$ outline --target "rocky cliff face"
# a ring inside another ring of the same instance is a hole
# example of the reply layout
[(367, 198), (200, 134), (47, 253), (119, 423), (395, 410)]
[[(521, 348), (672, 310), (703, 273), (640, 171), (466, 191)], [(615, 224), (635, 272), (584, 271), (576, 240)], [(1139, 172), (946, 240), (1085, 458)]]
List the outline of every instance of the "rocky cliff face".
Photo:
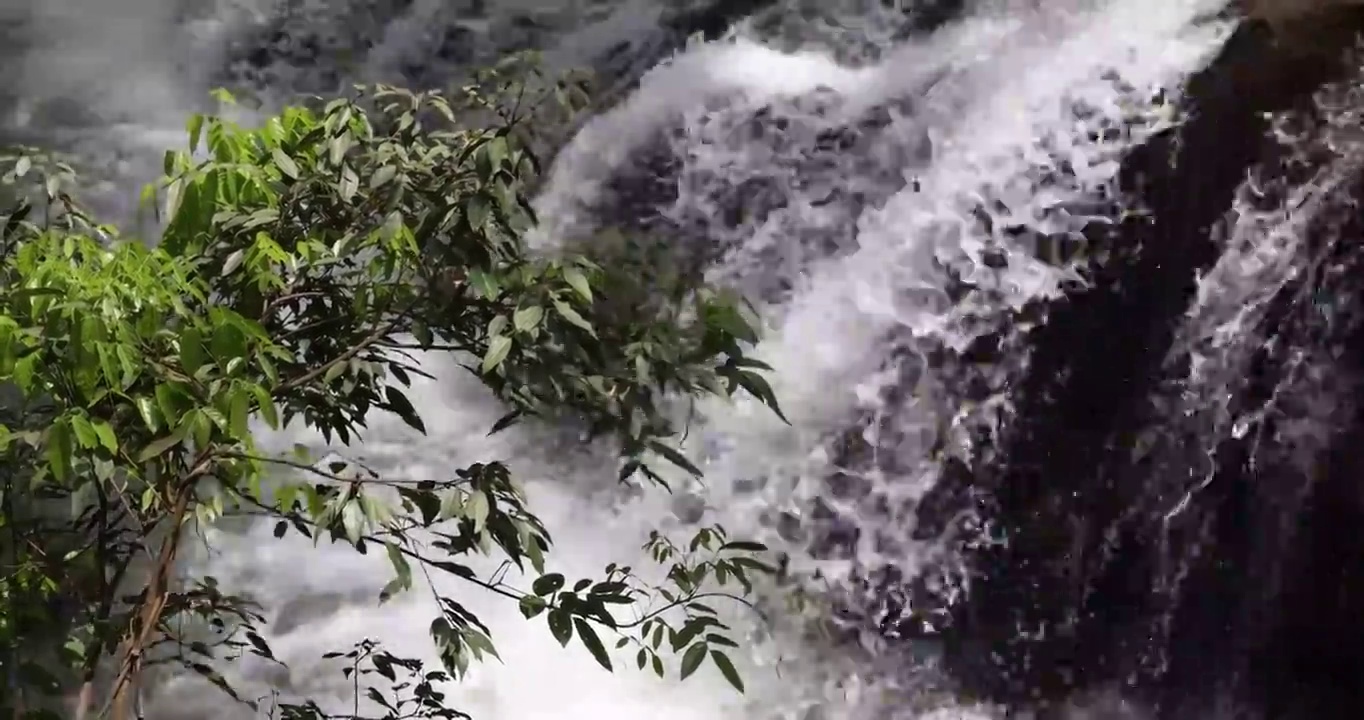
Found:
[[(1312, 43), (1287, 42), (1264, 22), (1244, 24), (1213, 63), (1188, 83), (1186, 124), (1147, 144), (1123, 162), (1123, 188), (1150, 211), (1113, 226), (1094, 227), (1092, 240), (1134, 250), (1103, 263), (1093, 288), (1047, 309), (1047, 321), (1028, 335), (1034, 362), (1019, 391), (1018, 425), (993, 463), (976, 469), (962, 484), (985, 492), (987, 513), (1005, 528), (1009, 544), (972, 553), (977, 582), (968, 600), (953, 609), (947, 660), (956, 677), (979, 694), (1016, 701), (1064, 697), (1077, 689), (1114, 683), (1141, 688), (1166, 718), (1199, 717), (1233, 697), (1268, 717), (1351, 718), (1364, 700), (1364, 540), (1355, 530), (1364, 520), (1355, 444), (1360, 431), (1357, 372), (1364, 343), (1354, 319), (1364, 306), (1358, 282), (1360, 220), (1355, 209), (1364, 179), (1351, 170), (1319, 192), (1322, 204), (1298, 230), (1322, 272), (1298, 276), (1279, 287), (1262, 321), (1243, 330), (1266, 341), (1249, 352), (1231, 398), (1182, 398), (1193, 357), (1181, 351), (1176, 334), (1197, 285), (1227, 250), (1229, 212), (1242, 192), (1240, 212), (1277, 212), (1296, 201), (1291, 190), (1320, 183), (1350, 150), (1324, 104), (1359, 101), (1347, 84), (1357, 79), (1358, 56), (1351, 53), (1364, 19), (1359, 7), (1337, 7), (1294, 17), (1295, 35)], [(1256, 432), (1225, 431), (1205, 423), (1209, 407), (1227, 401), (1246, 413), (1278, 396), (1295, 396)], [(1317, 413), (1316, 424), (1338, 428), (1325, 438), (1296, 434)], [(1329, 323), (1311, 307), (1324, 293), (1333, 302)], [(1242, 182), (1250, 175), (1259, 190), (1247, 200)], [(1330, 361), (1295, 376), (1314, 357)]]
[(1304, 22), (1306, 27), (1320, 27), (1319, 22), (1323, 13), (1333, 12), (1364, 4), (1359, 0), (1240, 0), (1238, 10), (1250, 19), (1263, 23), (1276, 30), (1282, 30), (1286, 24), (1299, 21)]

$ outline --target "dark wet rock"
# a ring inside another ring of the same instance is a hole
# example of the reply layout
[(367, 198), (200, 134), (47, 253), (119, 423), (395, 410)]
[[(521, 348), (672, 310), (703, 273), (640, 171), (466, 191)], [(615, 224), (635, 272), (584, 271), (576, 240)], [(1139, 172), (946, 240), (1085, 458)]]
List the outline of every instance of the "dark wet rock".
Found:
[(382, 41), (384, 28), (413, 8), (413, 0), (357, 0), (321, 5), (301, 0), (288, 0), (276, 4), (269, 13), (248, 24), (228, 49), (227, 64), (219, 80), (232, 87), (258, 91), (310, 93), (331, 93), (341, 89), (353, 71), (362, 65), (368, 52)]
[(788, 543), (801, 543), (807, 541), (807, 534), (798, 515), (789, 511), (781, 511), (777, 516), (774, 525), (779, 536)]
[[(1213, 231), (1233, 204), (1233, 193), (1252, 169), (1268, 178), (1305, 172), (1269, 134), (1267, 113), (1298, 113), (1312, 123), (1314, 90), (1347, 74), (1341, 54), (1364, 23), (1364, 10), (1339, 10), (1322, 17), (1312, 47), (1275, 42), (1262, 26), (1243, 25), (1212, 64), (1187, 83), (1188, 122), (1133, 152), (1122, 165), (1121, 188), (1152, 212), (1092, 229), (1091, 244), (1139, 249), (1108, 258), (1096, 271), (1093, 288), (1047, 308), (1044, 322), (1027, 335), (1033, 353), (1027, 376), (1016, 391), (1016, 426), (985, 444), (998, 446), (995, 462), (961, 466), (924, 502), (922, 524), (940, 527), (942, 520), (969, 506), (999, 524), (1009, 543), (971, 551), (974, 579), (968, 601), (952, 607), (945, 664), (972, 695), (1024, 704), (1110, 683), (1124, 683), (1152, 701), (1163, 718), (1199, 717), (1230, 696), (1276, 717), (1352, 717), (1359, 707), (1364, 658), (1364, 544), (1355, 530), (1364, 519), (1357, 482), (1358, 453), (1349, 451), (1364, 417), (1346, 422), (1325, 465), (1305, 474), (1279, 462), (1252, 462), (1251, 439), (1226, 438), (1215, 450), (1213, 467), (1202, 467), (1208, 451), (1196, 428), (1167, 428), (1162, 465), (1134, 459), (1131, 451), (1156, 423), (1169, 423), (1147, 400), (1167, 394), (1179, 371), (1165, 365), (1175, 327), (1191, 301), (1196, 281), (1223, 250)], [(1295, 325), (1287, 304), (1268, 329), (1293, 348), (1333, 347), (1333, 363), (1358, 366), (1362, 340), (1331, 344), (1315, 321)], [(1328, 244), (1324, 239), (1360, 235), (1357, 210), (1327, 227), (1305, 229), (1322, 244), (1323, 266), (1360, 267), (1347, 242)], [(1281, 384), (1291, 360), (1269, 348), (1258, 355), (1241, 402), (1252, 403)], [(1214, 473), (1208, 491), (1197, 496), (1187, 518), (1171, 527), (1163, 517), (1202, 472)], [(1341, 281), (1334, 287), (1350, 299), (1343, 306), (1361, 307), (1360, 284)], [(1284, 289), (1283, 304), (1302, 296), (1302, 286)], [(1332, 333), (1359, 333), (1341, 322)], [(1330, 161), (1328, 151), (1306, 163)]]
[(734, 481), (732, 491), (737, 494), (752, 494), (760, 492), (769, 484), (770, 480), (766, 475), (752, 478), (742, 478)]
[(681, 522), (690, 525), (698, 524), (703, 518), (707, 508), (705, 500), (702, 496), (692, 493), (686, 493), (675, 496), (672, 502), (672, 512)]
[(767, 12), (754, 13), (750, 20), (752, 30), (772, 46), (793, 50), (823, 49), (847, 65), (863, 65), (881, 60), (885, 51), (895, 43), (932, 33), (949, 22), (962, 16), (967, 9), (968, 0), (790, 0), (778, 4)]

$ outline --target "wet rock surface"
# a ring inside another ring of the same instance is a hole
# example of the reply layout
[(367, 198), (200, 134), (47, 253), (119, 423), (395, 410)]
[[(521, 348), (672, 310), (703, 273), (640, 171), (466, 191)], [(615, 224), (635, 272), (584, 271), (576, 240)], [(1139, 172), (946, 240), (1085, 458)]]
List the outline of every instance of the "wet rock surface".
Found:
[[(1223, 251), (1216, 232), (1248, 171), (1266, 178), (1299, 176), (1335, 157), (1329, 150), (1303, 160), (1270, 137), (1269, 113), (1293, 113), (1312, 123), (1314, 92), (1352, 69), (1343, 58), (1364, 18), (1356, 9), (1319, 16), (1320, 30), (1311, 48), (1279, 42), (1260, 25), (1244, 25), (1210, 66), (1188, 82), (1189, 121), (1131, 154), (1122, 167), (1123, 188), (1151, 212), (1093, 230), (1091, 241), (1140, 250), (1112, 257), (1098, 269), (1093, 288), (1048, 308), (1045, 323), (1028, 334), (1033, 362), (1017, 393), (1017, 424), (999, 443), (997, 461), (973, 467), (958, 483), (942, 483), (922, 508), (930, 525), (970, 494), (985, 497), (977, 506), (1004, 530), (1008, 543), (970, 551), (974, 581), (968, 599), (952, 608), (946, 655), (950, 671), (972, 694), (1023, 704), (1060, 699), (1077, 690), (1114, 682), (1141, 688), (1164, 718), (1196, 717), (1231, 698), (1265, 717), (1352, 717), (1364, 671), (1361, 542), (1351, 530), (1364, 520), (1350, 446), (1360, 431), (1358, 417), (1345, 417), (1324, 462), (1304, 471), (1274, 456), (1289, 454), (1295, 437), (1275, 427), (1256, 437), (1227, 437), (1215, 450), (1211, 465), (1196, 428), (1178, 428), (1150, 402), (1178, 386), (1179, 369), (1167, 366), (1177, 324), (1193, 298), (1196, 283)], [(1349, 323), (1300, 322), (1290, 309), (1316, 277), (1284, 286), (1263, 330), (1282, 344), (1256, 353), (1242, 404), (1282, 389), (1289, 362), (1282, 347), (1328, 351), (1337, 367), (1358, 368), (1359, 332)], [(1357, 267), (1358, 211), (1326, 214), (1337, 221), (1305, 230), (1319, 246), (1322, 267)], [(1364, 306), (1357, 283), (1335, 281), (1332, 292), (1353, 312)], [(1165, 452), (1136, 454), (1153, 424), (1162, 424)], [(1170, 510), (1205, 477), (1211, 478), (1183, 516), (1168, 521)], [(1340, 191), (1343, 206), (1358, 199), (1358, 179)], [(1357, 386), (1341, 380), (1342, 392), (1358, 394)]]

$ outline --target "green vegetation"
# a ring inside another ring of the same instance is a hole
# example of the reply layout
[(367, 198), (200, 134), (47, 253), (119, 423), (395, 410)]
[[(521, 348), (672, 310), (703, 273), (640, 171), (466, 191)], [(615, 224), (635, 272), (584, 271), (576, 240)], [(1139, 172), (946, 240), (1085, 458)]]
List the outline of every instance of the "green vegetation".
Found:
[[(113, 674), (112, 687), (90, 700), (90, 711), (120, 719), (132, 716), (138, 678), (151, 662), (174, 662), (203, 675), (246, 704), (216, 668), (245, 652), (272, 659), (257, 608), (205, 577), (186, 583), (171, 577), (188, 532), (233, 517), (264, 518), (281, 538), (290, 533), (388, 555), (395, 575), (376, 603), (413, 588), (413, 575), (444, 573), (466, 580), (471, 592), (497, 592), (566, 646), (575, 639), (606, 670), (613, 667), (609, 646), (632, 646), (637, 667), (665, 675), (668, 650), (682, 656), (676, 673), (685, 678), (708, 660), (740, 691), (744, 685), (724, 651), (735, 645), (708, 598), (746, 602), (755, 574), (770, 572), (759, 544), (730, 540), (721, 527), (706, 528), (681, 546), (656, 534), (646, 548), (667, 574), (664, 586), (650, 585), (628, 566), (608, 565), (598, 578), (574, 580), (552, 571), (550, 538), (506, 468), (494, 457), (442, 479), (389, 479), (353, 460), (271, 456), (259, 450), (253, 427), (303, 423), (340, 447), (358, 439), (371, 412), (391, 413), (424, 430), (405, 390), (421, 372), (413, 352), (451, 352), (506, 403), (509, 412), (493, 433), (525, 417), (573, 414), (621, 447), (620, 481), (665, 484), (658, 459), (700, 473), (674, 446), (683, 430), (676, 409), (696, 397), (747, 391), (777, 410), (761, 364), (744, 353), (758, 339), (746, 309), (738, 300), (699, 287), (669, 294), (668, 302), (638, 302), (639, 284), (581, 257), (532, 257), (520, 237), (536, 221), (525, 196), (539, 172), (522, 108), (535, 109), (519, 73), (489, 73), (450, 98), (377, 87), (324, 104), (292, 107), (253, 130), (210, 116), (189, 121), (190, 153), (167, 153), (164, 180), (144, 193), (165, 231), (154, 249), (95, 223), (68, 194), (72, 171), (28, 151), (8, 157), (5, 180), (20, 201), (0, 222), (0, 628), (1, 708), (8, 717), (52, 717), (53, 694), (92, 693), (97, 667)], [(356, 688), (386, 719), (466, 717), (443, 703), (439, 685), (495, 651), (488, 629), (454, 597), (440, 597), (430, 632), (445, 667), (432, 670), (368, 642), (338, 651)], [(458, 559), (479, 554), (503, 557), (535, 578), (528, 589), (480, 575)], [(335, 718), (309, 702), (275, 706), (281, 718)], [(183, 627), (222, 627), (225, 639), (210, 645), (180, 632)]]

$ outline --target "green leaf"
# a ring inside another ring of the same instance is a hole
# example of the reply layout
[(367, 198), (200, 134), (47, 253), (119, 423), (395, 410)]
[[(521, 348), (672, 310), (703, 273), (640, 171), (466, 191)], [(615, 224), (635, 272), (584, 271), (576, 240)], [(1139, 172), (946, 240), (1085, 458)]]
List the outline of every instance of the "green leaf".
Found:
[(187, 328), (181, 334), (179, 340), (179, 355), (181, 367), (192, 376), (206, 361), (207, 357), (203, 345), (201, 333), (195, 328)]
[(496, 299), (501, 293), (500, 283), (490, 274), (480, 269), (475, 268), (468, 271), (467, 276), (470, 285), (483, 299), (490, 300)]
[(226, 257), (220, 273), (220, 277), (226, 277), (230, 275), (240, 268), (243, 262), (245, 255), (245, 249), (237, 249)]
[(421, 418), (405, 394), (395, 387), (386, 385), (385, 390), (386, 400), (393, 410), (407, 425), (424, 434), (426, 433), (426, 429)]
[(138, 396), (134, 401), (144, 425), (150, 430), (154, 432), (158, 430), (160, 425), (154, 403), (151, 398), (144, 396)]
[(571, 265), (564, 267), (563, 271), (565, 280), (585, 302), (591, 303), (593, 298), (591, 288), (585, 275), (580, 268)]
[[(348, 135), (343, 133), (332, 138), (328, 144), (328, 153), (329, 161), (334, 165), (340, 165), (351, 146), (351, 139)], [(354, 176), (353, 170), (350, 174), (353, 179)], [(358, 187), (358, 179), (356, 183)]]
[(659, 441), (649, 441), (647, 444), (650, 449), (662, 456), (670, 462), (687, 471), (697, 478), (703, 476), (703, 472), (694, 464), (681, 453), (677, 450)]
[(561, 589), (565, 584), (565, 579), (563, 575), (558, 573), (553, 573), (539, 577), (532, 585), (532, 591), (535, 595), (543, 597), (551, 595)]
[(741, 314), (737, 307), (729, 303), (718, 303), (710, 307), (706, 317), (711, 324), (724, 332), (750, 344), (756, 344), (759, 339), (755, 330)]
[(259, 409), (264, 420), (271, 429), (279, 429), (280, 424), (276, 406), (268, 390), (260, 386), (254, 386), (252, 389), (256, 397)]
[(157, 386), (154, 391), (157, 407), (163, 417), (169, 425), (177, 424), (181, 417), (180, 413), (179, 394), (172, 385), (164, 383)]
[(535, 596), (523, 596), (519, 602), (519, 606), (523, 616), (527, 619), (532, 619), (546, 609), (549, 605), (542, 599)]
[(580, 618), (574, 618), (573, 622), (580, 640), (589, 651), (597, 662), (605, 669), (610, 671), (614, 670), (608, 653), (606, 649), (592, 627), (587, 622)]
[(413, 322), (412, 331), (414, 337), (422, 348), (429, 348), (434, 342), (434, 337), (428, 324), (420, 321)]
[(481, 532), (487, 520), (491, 509), (488, 495), (482, 491), (473, 491), (470, 495), (465, 505), (465, 516), (474, 523), (475, 532)]
[(683, 629), (673, 636), (672, 643), (674, 651), (679, 650), (692, 642), (708, 627), (719, 623), (712, 618), (702, 617), (693, 617), (687, 621)]
[(218, 362), (224, 366), (233, 359), (247, 357), (248, 339), (242, 328), (235, 324), (225, 323), (214, 328), (210, 342), (209, 350)]
[(118, 444), (116, 435), (112, 427), (106, 422), (102, 420), (96, 420), (91, 423), (101, 445), (112, 453), (118, 452)]
[(348, 371), (349, 367), (347, 363), (342, 361), (334, 361), (327, 369), (322, 378), (322, 384), (326, 385), (330, 385)]
[(83, 449), (90, 449), (98, 446), (99, 442), (93, 427), (88, 419), (82, 415), (76, 415), (72, 417), (71, 424), (78, 446)]
[(486, 198), (478, 194), (473, 194), (466, 199), (465, 206), (465, 213), (469, 226), (476, 232), (482, 230), (488, 223), (490, 212), (490, 208)]
[(748, 552), (764, 552), (768, 549), (767, 546), (761, 543), (746, 541), (736, 541), (723, 544), (719, 550), (725, 551)]
[(379, 168), (370, 178), (368, 185), (371, 190), (377, 189), (389, 182), (397, 175), (397, 167), (390, 165), (386, 165)]
[(504, 315), (498, 315), (489, 322), (486, 332), (489, 337), (492, 337), (503, 334), (509, 323), (508, 317)]
[(348, 164), (342, 168), (340, 181), (337, 189), (342, 201), (349, 203), (358, 190), (359, 184), (359, 179), (354, 171)]
[(233, 94), (228, 90), (221, 87), (210, 90), (211, 96), (219, 102), (225, 105), (236, 105), (237, 102)]
[(39, 353), (34, 353), (19, 360), (15, 363), (13, 373), (14, 378), (19, 387), (27, 393), (32, 391), (34, 387), (33, 382), (40, 357)]
[(234, 388), (229, 401), (229, 411), (228, 420), (229, 432), (236, 438), (245, 439), (249, 434), (250, 398), (246, 392), (239, 388)]
[(197, 151), (205, 119), (203, 115), (197, 113), (190, 116), (187, 124), (187, 128), (189, 136), (189, 150), (192, 153)]
[(746, 389), (766, 405), (786, 424), (790, 426), (790, 422), (786, 417), (780, 407), (776, 396), (765, 378), (753, 371), (744, 370), (738, 373), (739, 383)]
[(298, 179), (300, 171), (295, 161), (286, 154), (282, 149), (277, 148), (272, 151), (272, 158), (277, 168), (287, 177), (291, 179)]
[(341, 512), (342, 525), (347, 538), (352, 544), (358, 543), (362, 536), (367, 520), (363, 509), (358, 501), (349, 501), (343, 505)]
[(481, 372), (486, 374), (497, 368), (507, 357), (511, 350), (512, 340), (509, 336), (500, 335), (495, 337), (490, 341), (488, 349), (482, 361)]
[(735, 689), (741, 693), (745, 692), (745, 686), (739, 674), (732, 663), (729, 657), (717, 650), (712, 650), (710, 655), (714, 663), (724, 677)]
[(684, 680), (695, 672), (700, 666), (706, 657), (708, 647), (704, 642), (690, 647), (683, 657), (680, 668), (680, 679)]
[(513, 410), (497, 420), (489, 431), (487, 436), (491, 436), (500, 432), (515, 424), (523, 415), (525, 411), (519, 410)]
[(553, 304), (557, 313), (571, 324), (576, 326), (595, 337), (596, 332), (592, 325), (575, 310), (566, 303), (554, 299)]
[(55, 479), (63, 482), (69, 476), (71, 468), (72, 443), (71, 431), (67, 424), (59, 420), (49, 427), (46, 450), (46, 457), (49, 469)]
[(513, 320), (513, 326), (516, 331), (521, 332), (527, 332), (537, 327), (543, 319), (544, 313), (544, 308), (536, 304), (532, 306), (521, 308), (514, 313)]
[(572, 640), (573, 629), (572, 619), (568, 612), (559, 607), (550, 611), (547, 616), (547, 623), (553, 636), (563, 648)]
[(527, 536), (524, 544), (526, 555), (531, 562), (533, 569), (537, 572), (543, 572), (544, 568), (544, 559), (543, 550), (540, 544), (538, 537), (531, 537)]
[(137, 457), (139, 463), (146, 462), (163, 454), (183, 441), (187, 427), (183, 424), (172, 433), (151, 442), (140, 451)]

